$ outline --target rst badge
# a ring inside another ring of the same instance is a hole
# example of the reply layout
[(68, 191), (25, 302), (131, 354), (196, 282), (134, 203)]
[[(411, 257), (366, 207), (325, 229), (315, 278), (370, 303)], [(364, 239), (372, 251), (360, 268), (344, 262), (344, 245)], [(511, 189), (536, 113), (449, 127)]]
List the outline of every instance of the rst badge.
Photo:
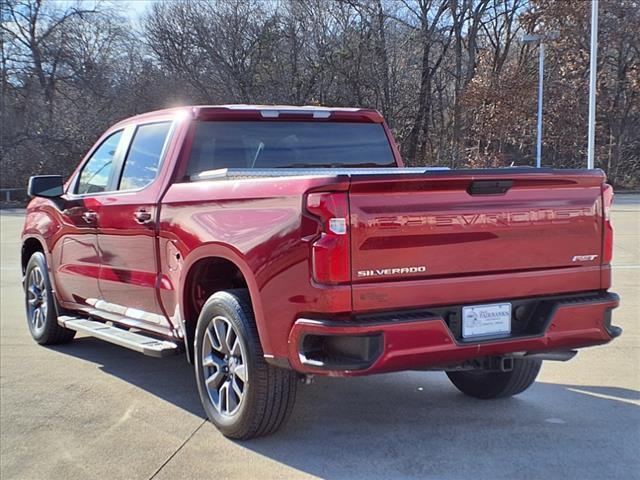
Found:
[(572, 257), (572, 261), (575, 262), (592, 261), (597, 259), (599, 255), (577, 255)]
[(375, 277), (397, 275), (410, 274), (423, 273), (427, 271), (427, 266), (412, 266), (410, 267), (405, 267), (387, 268), (381, 269), (361, 270), (357, 271), (357, 276), (360, 278), (371, 277)]

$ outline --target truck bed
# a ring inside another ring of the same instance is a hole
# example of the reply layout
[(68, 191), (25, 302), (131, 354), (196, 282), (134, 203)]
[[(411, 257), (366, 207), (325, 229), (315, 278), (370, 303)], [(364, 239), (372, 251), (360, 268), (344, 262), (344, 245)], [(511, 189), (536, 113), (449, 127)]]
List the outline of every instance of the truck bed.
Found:
[(604, 174), (598, 170), (572, 170), (516, 168), (453, 170), (415, 167), (411, 168), (359, 168), (227, 169), (205, 172), (197, 176), (199, 181), (222, 181), (251, 182), (261, 178), (271, 181), (275, 178), (299, 177), (332, 177), (331, 189), (348, 190), (352, 307), (354, 312), (409, 308), (489, 300), (607, 289), (609, 268), (601, 266), (603, 228), (602, 189)]

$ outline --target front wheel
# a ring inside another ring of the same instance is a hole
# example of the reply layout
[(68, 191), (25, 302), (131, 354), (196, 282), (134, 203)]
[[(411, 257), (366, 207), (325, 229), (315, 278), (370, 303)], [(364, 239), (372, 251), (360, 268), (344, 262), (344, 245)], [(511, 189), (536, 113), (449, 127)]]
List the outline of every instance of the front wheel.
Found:
[(462, 393), (476, 398), (487, 399), (511, 397), (525, 391), (534, 383), (542, 364), (541, 360), (524, 359), (516, 358), (513, 362), (513, 369), (506, 372), (485, 371), (481, 370), (461, 371), (451, 371), (446, 373), (450, 380)]
[(197, 385), (202, 404), (211, 422), (227, 437), (238, 439), (248, 439), (272, 433), (280, 427), (289, 416), (294, 404), (297, 387), (297, 378), (294, 372), (274, 367), (265, 362), (256, 327), (248, 292), (240, 289), (217, 292), (210, 297), (202, 308), (196, 328), (194, 356)]
[(25, 302), (28, 325), (32, 337), (40, 344), (44, 345), (65, 343), (71, 341), (75, 335), (75, 331), (60, 326), (57, 321), (57, 315), (55, 301), (50, 281), (45, 257), (42, 252), (35, 252), (30, 258), (25, 271)]

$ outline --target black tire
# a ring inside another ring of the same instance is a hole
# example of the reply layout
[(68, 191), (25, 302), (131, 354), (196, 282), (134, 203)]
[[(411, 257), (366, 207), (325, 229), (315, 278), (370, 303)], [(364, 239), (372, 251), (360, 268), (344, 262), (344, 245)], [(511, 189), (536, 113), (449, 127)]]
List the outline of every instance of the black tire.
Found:
[(42, 345), (62, 344), (72, 340), (76, 332), (60, 326), (57, 321), (57, 307), (50, 280), (45, 255), (41, 252), (35, 252), (30, 258), (25, 271), (25, 305), (29, 330), (35, 341)]
[[(275, 367), (265, 362), (248, 293), (245, 289), (218, 291), (210, 297), (202, 308), (196, 328), (194, 354), (196, 380), (201, 401), (209, 419), (226, 437), (245, 440), (273, 433), (284, 423), (291, 413), (295, 401), (298, 379), (294, 371)], [(220, 323), (226, 326), (225, 345), (229, 346), (229, 324), (233, 329), (232, 339), (241, 342), (235, 347), (242, 349), (241, 355), (228, 355), (230, 360), (212, 345), (216, 344), (223, 350), (216, 327)], [(246, 382), (238, 382), (239, 376), (234, 379), (232, 367), (237, 369), (239, 364), (245, 367)], [(235, 402), (230, 401), (229, 393), (222, 394), (220, 389), (225, 383)], [(238, 385), (242, 385), (242, 397), (233, 392)], [(221, 378), (217, 375), (221, 364), (226, 371)], [(228, 411), (232, 402), (236, 410), (224, 412), (225, 406)], [(209, 379), (213, 388), (207, 388), (205, 377)], [(215, 362), (210, 360), (216, 354)]]
[(510, 397), (522, 393), (534, 383), (542, 364), (542, 360), (523, 359), (515, 358), (513, 362), (513, 370), (506, 372), (485, 371), (479, 370), (445, 372), (452, 383), (463, 393), (469, 396), (482, 399), (490, 399)]

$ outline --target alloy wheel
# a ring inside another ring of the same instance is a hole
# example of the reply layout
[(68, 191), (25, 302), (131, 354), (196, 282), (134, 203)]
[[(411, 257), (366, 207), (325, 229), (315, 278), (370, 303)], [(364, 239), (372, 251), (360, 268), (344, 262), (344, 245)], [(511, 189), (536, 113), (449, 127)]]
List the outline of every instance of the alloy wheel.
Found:
[(43, 273), (39, 267), (34, 267), (29, 273), (27, 281), (27, 290), (26, 288), (28, 311), (28, 317), (34, 331), (39, 332), (43, 330), (47, 316), (47, 311), (48, 307), (46, 286)]
[(246, 356), (243, 344), (236, 330), (228, 319), (222, 316), (216, 316), (210, 322), (206, 329), (203, 341), (202, 356), (202, 364), (205, 386), (212, 404), (219, 414), (225, 416), (233, 416), (241, 406), (248, 383), (248, 371), (246, 363)]

